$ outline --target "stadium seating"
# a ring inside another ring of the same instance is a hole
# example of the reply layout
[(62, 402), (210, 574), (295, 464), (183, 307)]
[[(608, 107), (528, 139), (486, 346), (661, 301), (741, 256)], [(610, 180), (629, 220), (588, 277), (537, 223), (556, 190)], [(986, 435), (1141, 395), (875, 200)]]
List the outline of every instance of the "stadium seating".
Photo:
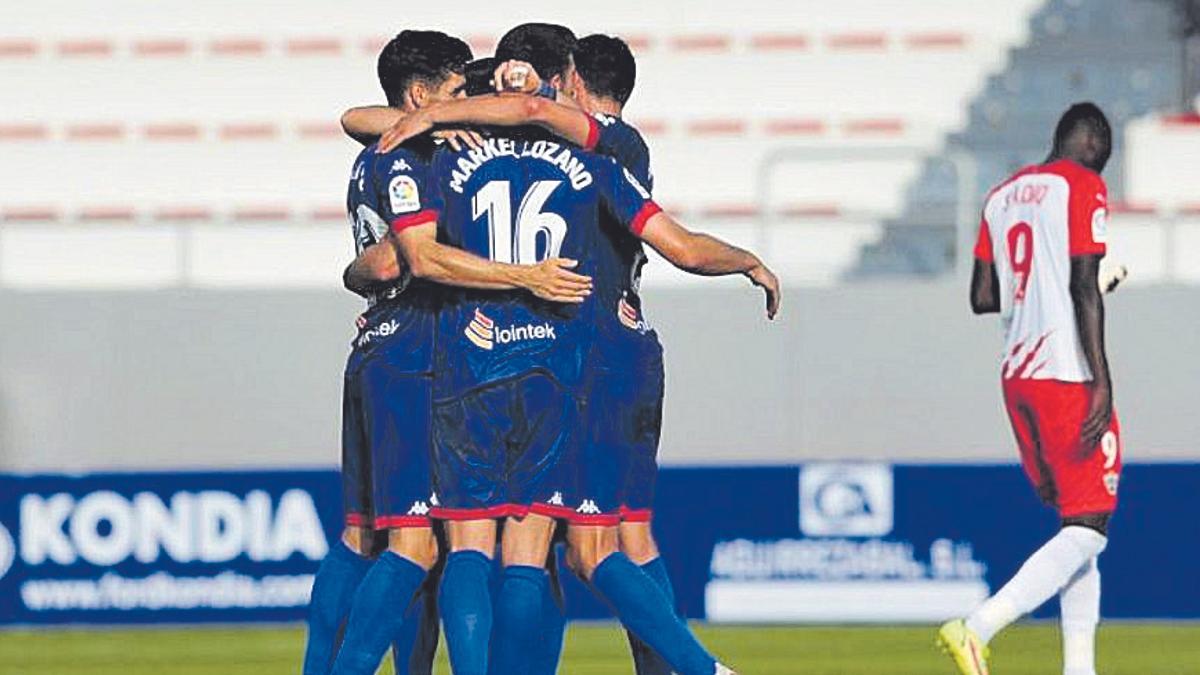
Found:
[[(285, 245), (323, 251), (343, 222), (344, 177), (356, 146), (340, 136), (336, 116), (348, 104), (379, 101), (373, 58), (391, 31), (410, 26), (438, 26), (466, 36), (478, 53), (487, 53), (508, 24), (525, 19), (555, 19), (585, 32), (602, 30), (627, 36), (639, 58), (640, 84), (628, 111), (651, 143), (659, 200), (696, 224), (769, 246), (767, 256), (795, 283), (832, 283), (846, 276), (943, 273), (954, 262), (954, 230), (966, 200), (1017, 164), (1038, 158), (1054, 115), (1072, 98), (1091, 97), (1109, 106), (1120, 126), (1136, 115), (1170, 107), (1175, 65), (1166, 10), (1117, 0), (929, 1), (895, 14), (865, 0), (842, 2), (741, 3), (738, 7), (697, 5), (683, 21), (645, 3), (608, 2), (604, 13), (542, 1), (519, 16), (493, 17), (490, 4), (474, 0), (458, 4), (451, 19), (430, 8), (406, 8), (402, 24), (389, 3), (369, 3), (351, 14), (319, 2), (280, 6), (207, 3), (147, 15), (141, 3), (117, 0), (99, 10), (64, 1), (9, 22), (0, 41), (0, 85), (23, 94), (8, 101), (0, 120), (3, 243), (25, 245), (49, 224), (71, 223), (58, 236), (88, 236), (119, 225), (119, 232), (99, 234), (117, 248), (127, 238), (133, 251), (152, 232), (169, 232), (180, 261), (204, 256), (188, 248), (216, 238), (232, 248), (256, 245), (265, 227), (295, 226)], [(313, 283), (335, 284), (349, 239), (312, 266)], [(177, 283), (202, 283), (196, 267), (183, 266), (170, 275)], [(0, 281), (21, 283), (20, 265), (0, 267)], [(236, 10), (240, 32), (228, 34), (223, 18)], [(650, 275), (650, 283), (672, 283), (670, 275)], [(3, 259), (29, 257), (11, 249)]]

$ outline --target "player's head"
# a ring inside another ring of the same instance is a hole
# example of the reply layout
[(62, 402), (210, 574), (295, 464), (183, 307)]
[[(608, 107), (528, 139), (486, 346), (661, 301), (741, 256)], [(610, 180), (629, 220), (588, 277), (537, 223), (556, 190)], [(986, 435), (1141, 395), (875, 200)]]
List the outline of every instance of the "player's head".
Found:
[(1075, 103), (1062, 115), (1056, 127), (1051, 155), (1054, 158), (1064, 158), (1072, 160), (1098, 173), (1102, 172), (1111, 154), (1112, 148), (1112, 130), (1106, 117), (1099, 107), (1090, 102)]
[(496, 57), (499, 61), (517, 60), (529, 63), (542, 80), (561, 90), (568, 90), (571, 85), (574, 68), (573, 54), (577, 41), (573, 32), (564, 26), (544, 23), (527, 23), (516, 26), (505, 34), (497, 44)]
[(598, 99), (611, 101), (622, 107), (628, 100), (636, 82), (636, 62), (627, 44), (619, 38), (600, 34), (593, 34), (579, 40), (574, 54), (576, 83), (573, 89), (575, 98), (584, 109), (594, 112), (593, 100)]
[(461, 95), (465, 82), (463, 72), (466, 64), (473, 57), (469, 46), (461, 40), (438, 31), (404, 30), (388, 42), (379, 55), (377, 66), (379, 80), (390, 106), (412, 109), (423, 107), (429, 104)]
[(493, 76), (498, 63), (497, 59), (493, 57), (483, 57), (467, 63), (464, 70), (465, 80), (465, 92), (468, 97), (494, 93)]

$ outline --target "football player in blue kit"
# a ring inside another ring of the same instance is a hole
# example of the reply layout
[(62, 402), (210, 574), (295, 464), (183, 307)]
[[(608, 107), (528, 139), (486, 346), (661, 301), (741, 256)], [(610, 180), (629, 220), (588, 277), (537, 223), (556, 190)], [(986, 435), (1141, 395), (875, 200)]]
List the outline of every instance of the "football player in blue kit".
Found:
[[(347, 201), (359, 256), (346, 271), (346, 285), (366, 295), (371, 306), (359, 320), (359, 331), (347, 364), (343, 408), (343, 468), (346, 520), (342, 541), (334, 545), (314, 580), (304, 674), (329, 673), (338, 630), (345, 623), (345, 637), (332, 665), (333, 673), (373, 673), (388, 645), (399, 638), (414, 595), (437, 558), (437, 546), (428, 516), (431, 487), (429, 464), (430, 425), (429, 418), (434, 329), (439, 300), (431, 281), (481, 288), (528, 289), (551, 301), (580, 302), (587, 294), (589, 280), (568, 271), (569, 261), (547, 260), (537, 267), (498, 264), (434, 242), (402, 261), (387, 234), (419, 219), (420, 194), (432, 148), (419, 143), (385, 153), (365, 150), (354, 164)], [(461, 40), (430, 31), (404, 31), (386, 46), (379, 59), (379, 77), (390, 103), (410, 110), (460, 94), (464, 81), (462, 70), (472, 54)], [(370, 562), (371, 530), (388, 529), (388, 549)], [(437, 635), (413, 652), (418, 669), (427, 673)], [(397, 650), (397, 671), (408, 672), (407, 655)], [(422, 279), (412, 279), (411, 269), (422, 269)]]

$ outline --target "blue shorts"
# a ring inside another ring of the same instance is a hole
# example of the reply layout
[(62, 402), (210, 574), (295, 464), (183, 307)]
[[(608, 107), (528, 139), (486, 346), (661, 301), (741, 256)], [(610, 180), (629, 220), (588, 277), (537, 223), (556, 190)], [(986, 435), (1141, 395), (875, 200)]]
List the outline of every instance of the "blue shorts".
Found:
[(625, 361), (596, 364), (593, 370), (587, 405), (588, 433), (581, 454), (578, 489), (582, 498), (591, 499), (602, 515), (614, 514), (625, 521), (648, 521), (651, 517), (658, 468), (657, 455), (661, 431), (664, 388), (664, 373), (661, 347), (655, 341), (629, 352)]
[(471, 520), (512, 516), (522, 517), (531, 511), (560, 518), (557, 508), (565, 505), (564, 494), (570, 483), (569, 459), (573, 456), (581, 418), (577, 396), (543, 371), (535, 371), (483, 386), (456, 397), (433, 404), (433, 468), (436, 500), (431, 516), (447, 520)]
[(373, 528), (428, 527), (432, 488), (430, 461), (432, 377), (428, 372), (420, 372), (420, 362), (414, 369), (411, 346), (403, 340), (376, 339), (364, 344), (360, 337), (391, 320), (384, 311), (360, 319), (360, 333), (347, 364), (343, 387), (342, 468), (345, 519), (346, 525)]

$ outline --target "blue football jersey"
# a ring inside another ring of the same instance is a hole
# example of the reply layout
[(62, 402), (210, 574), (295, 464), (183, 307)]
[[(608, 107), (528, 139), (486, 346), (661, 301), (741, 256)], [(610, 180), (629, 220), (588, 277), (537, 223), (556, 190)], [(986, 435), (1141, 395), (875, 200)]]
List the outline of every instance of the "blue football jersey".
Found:
[[(390, 230), (430, 220), (433, 216), (422, 212), (422, 193), (428, 190), (430, 149), (411, 144), (380, 155), (373, 145), (361, 151), (355, 161), (350, 178), (347, 199), (347, 209), (351, 222), (356, 254), (384, 240)], [(407, 269), (402, 269), (401, 276), (395, 283), (368, 297), (369, 308), (360, 323), (368, 327), (357, 336), (354, 345), (356, 351), (376, 350), (386, 344), (390, 361), (398, 368), (415, 372), (432, 371), (435, 327), (440, 294), (435, 285), (413, 279)]]
[[(606, 212), (628, 231), (638, 233), (648, 218), (659, 210), (641, 183), (614, 160), (525, 130), (501, 130), (480, 150), (440, 151), (433, 160), (429, 208), (440, 211), (440, 240), (500, 263), (533, 264), (554, 256), (579, 260), (578, 273), (595, 276), (597, 269), (596, 253), (602, 236), (600, 220)], [(439, 358), (439, 397), (451, 396), (476, 386), (542, 369), (568, 387), (579, 385), (595, 337), (597, 302), (590, 298), (579, 306), (543, 302), (524, 291), (490, 292), (457, 291), (443, 309), (439, 335), (439, 350), (444, 350), (444, 360)]]
[[(600, 352), (612, 353), (605, 361), (612, 362), (625, 356), (623, 351), (631, 346), (658, 349), (657, 340), (644, 317), (640, 295), (641, 274), (646, 258), (641, 240), (633, 235), (606, 211), (602, 218), (602, 236), (596, 251), (595, 291), (599, 305), (597, 320)], [(617, 117), (595, 113), (592, 117), (592, 130), (588, 144), (597, 153), (611, 157), (628, 169), (638, 181), (649, 189), (653, 188), (653, 178), (650, 168), (649, 150), (641, 134), (634, 127)]]

